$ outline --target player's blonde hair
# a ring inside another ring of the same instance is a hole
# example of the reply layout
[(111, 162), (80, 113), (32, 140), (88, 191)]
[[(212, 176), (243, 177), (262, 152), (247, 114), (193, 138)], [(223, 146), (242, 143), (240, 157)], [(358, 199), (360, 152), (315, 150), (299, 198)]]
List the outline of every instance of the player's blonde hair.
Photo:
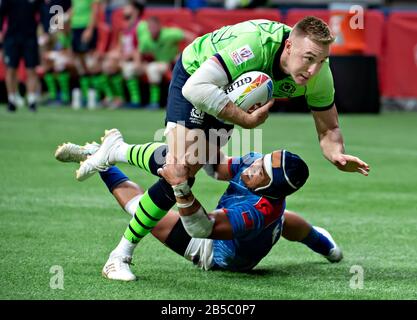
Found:
[(297, 22), (293, 29), (291, 33), (297, 35), (307, 36), (310, 39), (325, 45), (328, 45), (334, 42), (335, 38), (332, 34), (328, 25), (322, 20), (316, 17), (312, 16), (308, 16)]

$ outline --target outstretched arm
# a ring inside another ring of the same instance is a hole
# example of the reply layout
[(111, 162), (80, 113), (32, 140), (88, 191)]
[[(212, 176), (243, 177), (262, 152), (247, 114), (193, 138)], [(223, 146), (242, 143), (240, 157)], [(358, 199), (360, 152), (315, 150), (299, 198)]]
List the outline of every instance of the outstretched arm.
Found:
[(312, 111), (323, 155), (341, 171), (350, 172), (357, 172), (367, 176), (370, 169), (368, 164), (354, 156), (345, 154), (345, 151), (343, 139), (339, 126), (338, 119), (338, 115), (335, 104), (331, 109), (323, 111)]

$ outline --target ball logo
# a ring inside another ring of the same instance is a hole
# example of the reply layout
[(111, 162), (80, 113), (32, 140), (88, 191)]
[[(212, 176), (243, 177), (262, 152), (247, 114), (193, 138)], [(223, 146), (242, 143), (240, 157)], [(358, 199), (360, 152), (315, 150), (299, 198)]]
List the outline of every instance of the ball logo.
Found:
[[(251, 82), (245, 90), (237, 99), (235, 103), (238, 105), (239, 105), (244, 101), (246, 96), (251, 92), (260, 86), (264, 83), (269, 79), (267, 75), (261, 74), (255, 80)], [(270, 97), (272, 93), (272, 84), (270, 87), (268, 84), (268, 96)]]
[(235, 82), (224, 90), (225, 93), (228, 94), (232, 92), (236, 89), (242, 86), (243, 85), (250, 83), (252, 80), (252, 78), (250, 77), (246, 77), (242, 79), (236, 82)]

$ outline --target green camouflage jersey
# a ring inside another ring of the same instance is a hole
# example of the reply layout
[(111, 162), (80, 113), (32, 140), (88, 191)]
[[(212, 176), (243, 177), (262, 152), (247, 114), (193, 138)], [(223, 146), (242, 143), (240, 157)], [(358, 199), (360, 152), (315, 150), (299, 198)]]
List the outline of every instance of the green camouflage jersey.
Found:
[(71, 25), (71, 29), (87, 28), (90, 23), (92, 12), (93, 12), (92, 7), (93, 3), (99, 2), (101, 0), (72, 0), (72, 6)]
[(274, 87), (273, 97), (279, 99), (286, 99), (304, 96), (310, 109), (315, 110), (325, 110), (331, 107), (334, 101), (334, 90), (333, 79), (328, 59), (324, 62), (320, 71), (308, 81), (307, 85), (297, 85), (291, 76), (285, 74), (279, 69), (280, 58), (285, 42), (289, 35), (291, 28), (284, 24), (267, 20), (251, 20), (234, 25), (226, 26), (198, 38), (185, 48), (182, 57), (182, 62), (185, 69), (190, 75), (207, 59), (215, 55), (222, 64), (231, 82), (245, 72), (254, 71), (260, 71), (266, 73), (273, 79)]
[(156, 61), (170, 63), (174, 61), (176, 57), (179, 52), (179, 43), (185, 38), (185, 34), (182, 30), (178, 28), (164, 27), (161, 28), (159, 37), (155, 41), (152, 37), (148, 27), (148, 24), (145, 20), (139, 23), (137, 30), (137, 34), (139, 45), (138, 47), (140, 52), (143, 54), (149, 54), (153, 56)]

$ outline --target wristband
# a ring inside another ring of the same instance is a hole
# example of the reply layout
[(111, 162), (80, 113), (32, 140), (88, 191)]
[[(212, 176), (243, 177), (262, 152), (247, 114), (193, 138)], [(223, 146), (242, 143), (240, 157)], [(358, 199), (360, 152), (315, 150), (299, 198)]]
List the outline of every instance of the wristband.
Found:
[(186, 203), (179, 203), (177, 202), (176, 204), (179, 209), (189, 208), (190, 207), (194, 204), (195, 200), (195, 198), (192, 198), (194, 199), (190, 202)]
[(188, 186), (188, 181), (185, 181), (181, 183), (173, 186), (172, 187), (172, 188), (176, 197), (183, 197), (187, 196), (191, 193), (191, 189), (189, 185)]

